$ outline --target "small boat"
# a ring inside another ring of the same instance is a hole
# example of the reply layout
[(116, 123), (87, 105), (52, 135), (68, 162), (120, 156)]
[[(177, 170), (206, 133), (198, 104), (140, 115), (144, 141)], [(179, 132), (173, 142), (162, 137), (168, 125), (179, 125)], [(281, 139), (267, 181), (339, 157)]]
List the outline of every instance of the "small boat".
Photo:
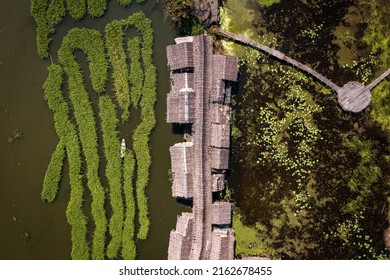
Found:
[(121, 156), (121, 158), (124, 158), (126, 149), (126, 146), (125, 139), (122, 139), (120, 150)]

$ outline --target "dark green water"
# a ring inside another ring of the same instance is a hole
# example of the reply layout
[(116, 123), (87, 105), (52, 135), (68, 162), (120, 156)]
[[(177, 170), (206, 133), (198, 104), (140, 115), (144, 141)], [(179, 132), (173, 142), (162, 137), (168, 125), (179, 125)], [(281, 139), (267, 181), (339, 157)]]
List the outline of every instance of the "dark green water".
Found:
[[(41, 60), (36, 53), (35, 32), (36, 25), (29, 13), (30, 7), (30, 0), (1, 1), (0, 6), (0, 221), (0, 259), (69, 259), (71, 250), (70, 227), (66, 222), (65, 212), (69, 197), (68, 170), (65, 166), (59, 194), (54, 203), (44, 203), (39, 199), (44, 175), (58, 139), (54, 129), (53, 116), (43, 98), (42, 86), (47, 76), (47, 70), (50, 60)], [(176, 32), (163, 17), (162, 0), (158, 5), (155, 1), (149, 0), (142, 6), (134, 4), (127, 8), (120, 7), (117, 2), (112, 0), (109, 4), (106, 15), (99, 19), (87, 18), (75, 23), (68, 17), (58, 26), (50, 48), (55, 62), (58, 48), (65, 34), (73, 27), (85, 27), (103, 30), (105, 25), (115, 19), (124, 18), (136, 11), (142, 10), (152, 22), (155, 32), (154, 57), (158, 75), (158, 103), (156, 104), (157, 124), (152, 134), (151, 142), (153, 163), (151, 167), (151, 178), (147, 193), (149, 200), (151, 226), (148, 239), (137, 243), (138, 259), (166, 259), (167, 255), (169, 232), (175, 227), (176, 217), (183, 209), (171, 196), (170, 184), (167, 177), (167, 172), (170, 167), (169, 146), (181, 140), (182, 136), (173, 134), (171, 125), (166, 123), (166, 94), (169, 90), (169, 74), (165, 54), (165, 46), (172, 43)], [(13, 136), (16, 131), (21, 131), (23, 136), (10, 144), (7, 139)], [(123, 136), (130, 135), (132, 131), (121, 129)]]

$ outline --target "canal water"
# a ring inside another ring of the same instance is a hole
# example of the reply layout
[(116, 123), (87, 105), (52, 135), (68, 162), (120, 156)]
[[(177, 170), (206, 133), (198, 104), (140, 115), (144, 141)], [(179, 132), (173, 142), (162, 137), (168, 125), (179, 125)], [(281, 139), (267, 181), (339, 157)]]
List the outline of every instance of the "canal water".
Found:
[[(0, 259), (70, 259), (71, 246), (70, 227), (66, 220), (65, 212), (69, 198), (69, 181), (67, 164), (65, 164), (59, 195), (53, 203), (45, 203), (41, 201), (40, 196), (44, 175), (58, 139), (54, 129), (53, 115), (43, 97), (42, 86), (47, 76), (47, 66), (52, 62), (39, 59), (36, 50), (36, 25), (30, 14), (30, 0), (0, 1), (0, 232)], [(120, 7), (115, 0), (111, 0), (104, 17), (97, 19), (86, 18), (75, 23), (68, 15), (56, 28), (56, 32), (52, 37), (51, 54), (56, 62), (56, 53), (63, 38), (72, 27), (86, 27), (103, 31), (106, 24), (115, 19), (125, 18), (134, 12), (141, 10), (152, 22), (155, 34), (154, 49), (154, 59), (157, 70), (157, 80), (158, 102), (156, 106), (157, 124), (152, 134), (151, 144), (153, 161), (150, 182), (147, 192), (151, 223), (148, 240), (137, 242), (138, 259), (166, 259), (170, 229), (175, 228), (176, 216), (186, 209), (172, 197), (167, 175), (170, 167), (169, 146), (182, 140), (182, 135), (173, 133), (171, 125), (166, 123), (166, 95), (169, 90), (169, 75), (165, 53), (165, 46), (174, 43), (175, 31), (163, 15), (163, 1), (148, 0), (144, 5), (133, 4), (127, 8)], [(123, 137), (130, 136), (134, 123), (120, 130)], [(102, 179), (104, 184), (104, 171), (102, 167)]]

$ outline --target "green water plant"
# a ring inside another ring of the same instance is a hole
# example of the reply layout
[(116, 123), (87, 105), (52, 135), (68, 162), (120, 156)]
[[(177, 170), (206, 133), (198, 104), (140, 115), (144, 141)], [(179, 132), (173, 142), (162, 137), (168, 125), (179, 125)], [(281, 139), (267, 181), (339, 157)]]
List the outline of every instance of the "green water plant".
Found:
[(85, 88), (84, 82), (80, 67), (75, 58), (73, 53), (76, 48), (86, 53), (90, 64), (91, 79), (94, 90), (97, 92), (103, 91), (107, 73), (107, 65), (104, 54), (104, 46), (100, 32), (93, 30), (76, 28), (69, 31), (64, 38), (58, 53), (58, 59), (68, 77), (68, 85), (70, 94), (70, 98), (74, 111), (74, 115), (78, 126), (79, 136), (86, 162), (88, 185), (92, 195), (92, 214), (95, 224), (95, 229), (93, 237), (92, 259), (104, 259), (105, 240), (105, 236), (107, 228), (107, 221), (104, 207), (105, 201), (105, 194), (99, 178), (99, 157), (97, 145), (97, 140), (96, 123), (92, 107), (89, 100), (88, 94)]
[(117, 131), (118, 120), (116, 116), (116, 109), (109, 96), (106, 95), (99, 98), (99, 114), (101, 122), (104, 146), (104, 153), (107, 161), (106, 170), (106, 176), (108, 180), (110, 201), (112, 212), (109, 223), (109, 230), (111, 238), (107, 248), (107, 256), (111, 259), (117, 257), (122, 241), (122, 236), (124, 209), (122, 195), (122, 160), (120, 156), (118, 132)]
[(52, 155), (49, 165), (45, 174), (41, 196), (42, 200), (50, 202), (53, 202), (56, 197), (58, 193), (60, 181), (62, 176), (63, 163), (65, 158), (65, 148), (66, 146), (64, 140), (60, 140), (55, 150)]
[[(63, 74), (64, 74), (61, 66), (53, 64), (49, 68), (48, 78), (43, 86), (44, 96), (48, 103), (49, 107), (53, 112), (56, 132), (60, 138), (60, 142), (65, 145), (66, 153), (69, 163), (70, 193), (70, 197), (66, 212), (67, 221), (71, 226), (72, 249), (71, 254), (73, 259), (89, 259), (89, 248), (87, 240), (87, 220), (82, 210), (84, 188), (82, 182), (81, 164), (82, 164), (79, 140), (76, 129), (68, 117), (69, 113), (68, 105), (62, 94)], [(52, 168), (49, 182), (51, 185), (46, 186), (46, 191), (43, 192), (42, 197), (46, 199), (51, 199), (53, 195), (53, 190), (59, 187), (55, 184), (59, 181), (58, 170), (52, 170), (56, 167), (54, 165), (61, 159), (61, 143), (56, 147), (60, 150), (53, 153), (53, 157), (51, 162)], [(46, 193), (48, 188), (52, 189)]]
[[(116, 96), (119, 107), (123, 109), (122, 120), (128, 119), (128, 112), (130, 104), (139, 105), (141, 109), (141, 118), (142, 122), (136, 128), (133, 135), (133, 145), (135, 157), (137, 164), (136, 197), (138, 209), (138, 216), (140, 227), (137, 236), (140, 239), (145, 239), (148, 233), (150, 222), (148, 216), (147, 198), (145, 194), (145, 190), (149, 180), (149, 169), (152, 161), (151, 160), (149, 144), (150, 134), (156, 123), (154, 109), (154, 105), (156, 101), (156, 71), (153, 61), (153, 31), (150, 20), (146, 18), (144, 14), (139, 12), (132, 15), (126, 19), (112, 22), (106, 26), (106, 46), (111, 63), (113, 67), (113, 77)], [(132, 25), (142, 36), (142, 40), (134, 39), (130, 40), (128, 44), (128, 50), (132, 64), (130, 71), (128, 70), (126, 62), (126, 54), (123, 46), (124, 30)], [(139, 46), (141, 42), (142, 47), (141, 50), (141, 56), (143, 68), (143, 74), (141, 66), (136, 62), (140, 60)], [(142, 96), (140, 90), (142, 81)], [(132, 95), (133, 100), (130, 99), (130, 91)], [(131, 92), (129, 82), (132, 87)]]
[(142, 93), (142, 89), (144, 80), (144, 75), (141, 63), (141, 51), (140, 42), (139, 38), (136, 37), (128, 41), (128, 53), (131, 63), (130, 65), (129, 80), (131, 90), (130, 94), (132, 102), (134, 106), (138, 106)]
[(127, 260), (135, 259), (136, 255), (135, 232), (135, 209), (134, 186), (135, 160), (133, 152), (130, 150), (128, 150), (125, 155), (124, 159), (123, 170), (123, 188), (125, 199), (125, 203), (126, 207), (122, 241), (122, 257)]
[(73, 19), (78, 20), (82, 19), (85, 16), (87, 7), (87, 0), (66, 0), (66, 3), (67, 9), (69, 12), (69, 13)]
[(143, 38), (141, 54), (144, 68), (144, 76), (145, 76), (140, 103), (141, 111), (141, 117), (142, 121), (135, 130), (133, 136), (133, 143), (134, 151), (137, 162), (137, 177), (136, 190), (139, 221), (140, 227), (137, 236), (140, 239), (146, 239), (149, 230), (150, 222), (148, 215), (148, 203), (145, 191), (149, 181), (149, 171), (152, 161), (150, 153), (149, 143), (150, 135), (156, 123), (154, 106), (157, 100), (156, 85), (156, 69), (153, 63), (153, 30), (151, 26), (151, 21), (145, 17), (144, 13), (135, 13), (129, 20), (141, 33)]
[(55, 25), (61, 22), (66, 13), (65, 9), (64, 0), (55, 0), (51, 1), (43, 0), (31, 0), (31, 5), (30, 12), (35, 21), (37, 25), (36, 35), (37, 49), (38, 55), (42, 58), (48, 58), (49, 54), (50, 34), (55, 31)]
[(92, 17), (98, 17), (102, 16), (105, 12), (107, 8), (107, 0), (87, 0), (88, 14)]

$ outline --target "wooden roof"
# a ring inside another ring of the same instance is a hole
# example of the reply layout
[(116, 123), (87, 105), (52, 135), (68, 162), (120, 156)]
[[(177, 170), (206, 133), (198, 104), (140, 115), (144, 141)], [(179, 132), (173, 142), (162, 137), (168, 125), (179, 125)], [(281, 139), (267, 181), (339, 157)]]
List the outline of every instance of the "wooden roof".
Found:
[(194, 92), (194, 73), (188, 72), (179, 72), (177, 73), (172, 73), (171, 76), (171, 82), (172, 86), (171, 88), (171, 92), (178, 93), (181, 91), (190, 91)]
[(214, 75), (214, 79), (219, 80), (237, 81), (238, 77), (238, 59), (237, 57), (221, 55), (213, 55), (213, 63)]
[[(224, 187), (225, 173), (229, 166), (230, 128), (230, 110), (229, 104), (231, 82), (237, 80), (237, 59), (232, 57), (213, 55), (212, 40), (210, 36), (202, 35), (201, 36), (176, 38), (176, 45), (167, 47), (168, 64), (170, 68), (172, 87), (167, 99), (167, 118), (169, 122), (193, 124), (185, 127), (192, 129), (190, 142), (176, 144), (170, 148), (173, 178), (172, 191), (173, 196), (193, 199), (193, 213), (186, 218), (180, 217), (175, 230), (171, 232), (169, 248), (169, 259), (234, 259), (234, 235), (231, 229), (225, 228), (213, 229), (213, 225), (226, 226), (231, 223), (231, 207), (229, 203), (219, 202), (212, 204), (213, 198), (212, 191), (221, 191)], [(193, 221), (191, 225), (191, 233), (189, 233), (189, 220)]]
[(234, 244), (235, 240), (234, 235), (234, 231), (231, 229), (223, 229), (221, 230), (215, 229), (212, 233), (212, 246), (210, 252), (210, 259), (213, 260), (233, 260), (234, 258)]
[(222, 202), (216, 202), (212, 204), (212, 224), (223, 225), (227, 225), (231, 224), (231, 204), (228, 202), (220, 201)]
[(190, 254), (192, 242), (193, 230), (193, 217), (192, 213), (184, 213), (178, 217), (176, 226), (176, 230), (172, 230), (170, 234), (169, 244), (168, 251), (168, 260), (190, 260)]
[(215, 124), (223, 124), (227, 125), (230, 124), (231, 115), (231, 111), (230, 106), (216, 103), (212, 104), (211, 104), (210, 108), (211, 118), (211, 122)]
[(174, 197), (191, 198), (193, 197), (193, 170), (194, 166), (193, 161), (193, 142), (185, 142), (183, 143), (178, 143), (170, 147), (171, 162), (173, 177), (172, 190), (172, 194)]
[(195, 122), (194, 116), (195, 118), (195, 107), (194, 92), (182, 90), (183, 91), (177, 92), (169, 93), (167, 97), (167, 123), (178, 123), (187, 124)]
[(210, 152), (211, 166), (212, 169), (221, 170), (227, 170), (229, 167), (229, 149), (217, 148), (210, 148)]
[(168, 64), (170, 68), (171, 71), (173, 71), (181, 69), (192, 68), (194, 67), (193, 54), (193, 43), (189, 42), (186, 42), (178, 44), (172, 45), (167, 46), (167, 54)]
[(211, 146), (219, 148), (230, 148), (230, 124), (218, 124), (212, 123), (211, 126)]

